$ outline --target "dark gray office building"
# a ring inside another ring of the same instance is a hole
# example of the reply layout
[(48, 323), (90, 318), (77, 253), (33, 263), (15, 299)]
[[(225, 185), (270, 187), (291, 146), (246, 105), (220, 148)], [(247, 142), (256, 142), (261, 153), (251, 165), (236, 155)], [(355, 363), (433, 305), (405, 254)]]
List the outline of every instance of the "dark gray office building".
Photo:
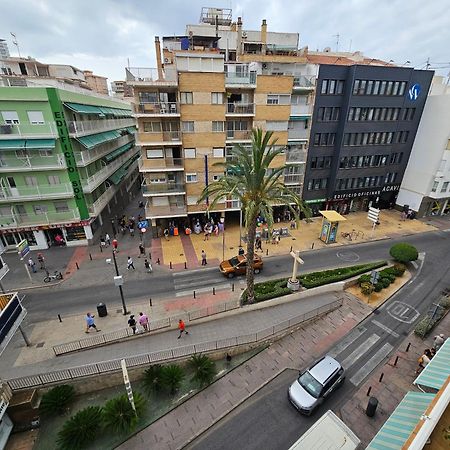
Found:
[(349, 66), (321, 65), (319, 71), (304, 186), (303, 197), (316, 213), (322, 209), (333, 209), (343, 214), (353, 211), (367, 210), (370, 205), (386, 208), (394, 205), (410, 154), (434, 72), (401, 67), (387, 66), (353, 65)]

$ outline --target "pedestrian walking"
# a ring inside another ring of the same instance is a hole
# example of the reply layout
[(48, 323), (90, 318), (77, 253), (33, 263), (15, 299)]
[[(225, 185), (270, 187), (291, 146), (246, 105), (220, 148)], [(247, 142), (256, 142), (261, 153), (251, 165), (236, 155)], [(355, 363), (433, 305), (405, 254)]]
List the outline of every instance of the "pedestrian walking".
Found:
[(100, 245), (101, 249), (106, 247), (106, 242), (103, 236), (100, 236)]
[(107, 232), (105, 235), (105, 240), (106, 246), (110, 246), (111, 244), (111, 239), (109, 234)]
[(138, 258), (141, 258), (141, 256), (145, 256), (145, 248), (142, 242), (141, 244), (140, 242), (139, 247), (139, 254)]
[(128, 257), (127, 262), (127, 269), (128, 271), (131, 267), (134, 271), (135, 269), (134, 264), (132, 259), (129, 255)]
[(144, 261), (144, 266), (146, 270), (148, 273), (152, 273), (152, 267), (151, 262), (146, 259)]
[(420, 356), (418, 360), (419, 366), (416, 371), (415, 373), (418, 374), (428, 365), (432, 357), (431, 353), (429, 349), (425, 349), (422, 355)]
[(96, 332), (102, 331), (96, 327), (94, 319), (94, 315), (92, 315), (88, 312), (85, 318), (86, 324), (86, 328), (85, 333), (89, 333), (89, 330), (92, 328), (96, 330)]
[(263, 252), (262, 245), (262, 241), (260, 236), (259, 235), (256, 239), (255, 246), (256, 251), (261, 250), (259, 251)]
[(165, 240), (168, 241), (169, 239), (169, 229), (167, 228), (165, 228), (163, 233), (164, 233)]
[(131, 329), (132, 329), (133, 333), (133, 335), (136, 334), (136, 320), (134, 319), (134, 315), (130, 315), (130, 318), (128, 320), (128, 324)]
[(433, 340), (434, 340), (433, 347), (436, 351), (436, 353), (445, 341), (445, 335), (441, 333), (441, 334), (435, 336)]
[(144, 331), (149, 331), (149, 319), (147, 315), (142, 312), (140, 312), (139, 315), (139, 323), (142, 327)]
[(118, 243), (117, 239), (113, 239), (112, 241), (112, 245), (113, 249), (115, 252), (119, 252), (118, 247)]
[(207, 264), (207, 258), (206, 253), (203, 249), (201, 253), (202, 262), (202, 266), (208, 265)]
[(36, 269), (34, 260), (30, 257), (28, 261), (28, 264), (30, 268), (31, 268), (33, 273), (36, 273)]
[(129, 228), (129, 232), (131, 237), (134, 237), (134, 223), (132, 226), (130, 223)]
[(38, 253), (37, 258), (38, 261), (40, 265), (40, 269), (45, 269), (45, 259), (42, 253)]
[(186, 332), (185, 325), (185, 324), (183, 320), (181, 319), (179, 319), (178, 327), (179, 331), (179, 334), (178, 339), (180, 339), (184, 331), (185, 334), (189, 334), (187, 330)]

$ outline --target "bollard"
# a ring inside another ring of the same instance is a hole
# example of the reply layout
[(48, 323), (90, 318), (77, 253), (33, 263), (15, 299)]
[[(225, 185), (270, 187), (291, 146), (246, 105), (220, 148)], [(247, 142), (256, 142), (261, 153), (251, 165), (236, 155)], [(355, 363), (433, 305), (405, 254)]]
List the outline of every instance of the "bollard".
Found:
[(151, 252), (149, 251), (148, 255), (150, 260), (152, 259)]
[(293, 249), (293, 248), (291, 245), (290, 250), (291, 253)]
[(378, 400), (374, 397), (370, 397), (369, 400), (366, 410), (366, 415), (369, 417), (373, 417), (375, 414), (378, 404)]
[(63, 322), (62, 321), (60, 314), (58, 314), (58, 315), (59, 322)]
[(149, 298), (149, 302), (151, 308), (152, 306), (152, 298)]
[(311, 245), (311, 249), (314, 249), (314, 241)]
[(408, 343), (406, 350), (406, 352), (408, 352), (411, 345), (411, 343)]
[(216, 295), (215, 291), (215, 287), (213, 287), (213, 295)]
[(184, 265), (184, 269), (187, 269), (187, 264), (185, 261)]
[(100, 245), (100, 249), (101, 253), (103, 252), (102, 245)]
[(396, 356), (394, 363), (394, 366), (396, 366), (399, 358), (399, 356)]
[(233, 282), (232, 284), (232, 292), (234, 292), (235, 288), (235, 286)]
[(90, 260), (92, 261), (93, 259), (91, 253), (89, 253)]
[(371, 385), (368, 389), (366, 396), (369, 396), (372, 388)]
[(266, 256), (268, 256), (269, 252), (267, 247), (266, 252)]
[(78, 271), (80, 268), (78, 264), (78, 262), (76, 262), (76, 267)]
[(384, 378), (384, 373), (381, 373), (380, 377), (379, 378), (379, 382), (382, 382), (383, 376)]
[(160, 258), (157, 259), (157, 264), (160, 265)]
[(196, 296), (196, 293), (194, 289), (193, 293), (193, 297), (195, 300)]
[(172, 263), (170, 260), (169, 267), (171, 270), (172, 268)]

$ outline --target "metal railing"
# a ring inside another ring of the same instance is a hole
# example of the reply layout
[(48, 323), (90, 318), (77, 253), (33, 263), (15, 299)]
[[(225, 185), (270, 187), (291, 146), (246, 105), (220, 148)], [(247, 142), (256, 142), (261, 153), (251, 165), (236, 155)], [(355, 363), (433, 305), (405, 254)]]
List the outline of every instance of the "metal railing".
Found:
[(98, 216), (100, 213), (108, 203), (114, 196), (116, 192), (115, 186), (111, 185), (93, 204), (88, 207), (88, 209), (90, 216)]
[(225, 85), (235, 85), (239, 84), (244, 85), (256, 85), (256, 71), (249, 71), (249, 64), (225, 64)]
[[(156, 218), (173, 217), (181, 215), (187, 215), (187, 206), (183, 205), (179, 205), (155, 206), (147, 204), (145, 209), (146, 213), (146, 217), (151, 218)], [(184, 202), (184, 197), (183, 200)]]
[(173, 131), (151, 132), (139, 131), (138, 139), (140, 145), (145, 145), (146, 143), (165, 142), (172, 143), (175, 141), (181, 141), (181, 131)]
[(315, 88), (316, 76), (295, 75), (294, 74), (293, 87), (296, 88)]
[(18, 136), (23, 137), (42, 137), (49, 136), (54, 137), (58, 136), (56, 125), (53, 121), (49, 123), (39, 124), (0, 124), (0, 134), (3, 138), (8, 137), (13, 138)]
[[(331, 311), (342, 305), (342, 298), (327, 305), (322, 306), (308, 312), (283, 321), (254, 333), (194, 344), (142, 354), (132, 356), (124, 359), (128, 368), (137, 367), (190, 356), (199, 353), (210, 352), (238, 346), (262, 342), (279, 334), (286, 330)], [(6, 380), (13, 391), (52, 384), (121, 370), (121, 359), (116, 359), (44, 373)], [(96, 336), (100, 341), (102, 336)]]
[(286, 162), (306, 163), (307, 158), (307, 154), (306, 150), (289, 150), (287, 151), (286, 152)]
[(296, 184), (303, 183), (304, 179), (304, 175), (302, 174), (293, 174), (289, 175), (284, 175), (284, 182), (287, 183), (294, 183)]
[(228, 129), (227, 131), (226, 129), (226, 139), (229, 140), (247, 140), (251, 139), (251, 131), (249, 130), (232, 130)]
[(180, 114), (179, 106), (177, 102), (157, 102), (157, 103), (141, 101), (136, 107), (135, 110), (137, 114), (155, 114), (159, 115), (172, 114)]
[(227, 114), (237, 114), (235, 115), (244, 114), (254, 114), (255, 106), (253, 103), (228, 103), (227, 106)]
[(178, 78), (176, 69), (172, 68), (161, 69), (155, 68), (129, 67), (125, 68), (126, 74), (126, 80), (127, 84), (132, 85), (136, 83), (140, 84), (163, 85), (178, 85)]
[(142, 193), (145, 195), (154, 194), (158, 194), (177, 193), (184, 194), (186, 189), (184, 183), (179, 182), (177, 183), (155, 183), (142, 185)]
[(183, 162), (183, 158), (169, 158), (165, 158), (151, 159), (139, 159), (139, 167), (141, 171), (162, 171), (166, 169), (170, 170), (177, 169), (184, 169)]
[(63, 155), (49, 156), (43, 157), (38, 154), (34, 156), (33, 154), (21, 157), (17, 157), (13, 152), (11, 156), (6, 152), (2, 152), (0, 160), (0, 172), (8, 172), (12, 170), (28, 171), (37, 170), (43, 170), (62, 169), (67, 167)]
[[(96, 133), (104, 131), (117, 129), (122, 128), (135, 126), (136, 122), (134, 118), (125, 118), (121, 119), (113, 119), (82, 121), (70, 121), (67, 123), (69, 130), (69, 134), (79, 136)], [(131, 116), (131, 110), (130, 113)]]
[[(302, 127), (288, 128), (288, 140), (294, 139), (303, 140), (307, 140), (309, 137), (310, 133), (310, 129), (308, 128), (304, 128), (304, 125), (300, 126)], [(302, 124), (305, 122), (296, 122)]]
[(294, 115), (311, 115), (312, 113), (312, 104), (291, 104), (291, 116)]
[(58, 198), (58, 196), (73, 196), (73, 186), (69, 183), (60, 183), (62, 184), (41, 185), (33, 186), (17, 185), (13, 188), (9, 187), (0, 187), (0, 202), (15, 200), (38, 199)]
[(13, 214), (10, 216), (0, 216), (0, 225), (5, 228), (13, 228), (19, 226), (33, 226), (46, 225), (58, 223), (79, 222), (81, 217), (74, 211), (64, 211), (62, 212), (49, 212), (41, 214), (30, 215), (26, 214)]

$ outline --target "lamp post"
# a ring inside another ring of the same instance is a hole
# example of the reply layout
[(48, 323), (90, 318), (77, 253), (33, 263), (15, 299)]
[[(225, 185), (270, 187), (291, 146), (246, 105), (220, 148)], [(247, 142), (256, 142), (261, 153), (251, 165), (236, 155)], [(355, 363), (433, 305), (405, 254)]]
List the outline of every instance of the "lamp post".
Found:
[(114, 277), (114, 281), (116, 285), (119, 288), (121, 299), (123, 310), (123, 315), (127, 315), (128, 313), (125, 301), (122, 287), (123, 283), (123, 279), (122, 277), (119, 273), (118, 267), (116, 259), (116, 253), (114, 249), (112, 252), (115, 269), (116, 275), (116, 277)]
[(243, 246), (242, 245), (242, 205), (240, 205), (240, 215), (239, 232), (239, 247)]
[(222, 251), (223, 255), (222, 260), (223, 262), (225, 259), (225, 227), (224, 222), (225, 224), (225, 219), (224, 217), (220, 217), (220, 222), (223, 226), (222, 241)]

